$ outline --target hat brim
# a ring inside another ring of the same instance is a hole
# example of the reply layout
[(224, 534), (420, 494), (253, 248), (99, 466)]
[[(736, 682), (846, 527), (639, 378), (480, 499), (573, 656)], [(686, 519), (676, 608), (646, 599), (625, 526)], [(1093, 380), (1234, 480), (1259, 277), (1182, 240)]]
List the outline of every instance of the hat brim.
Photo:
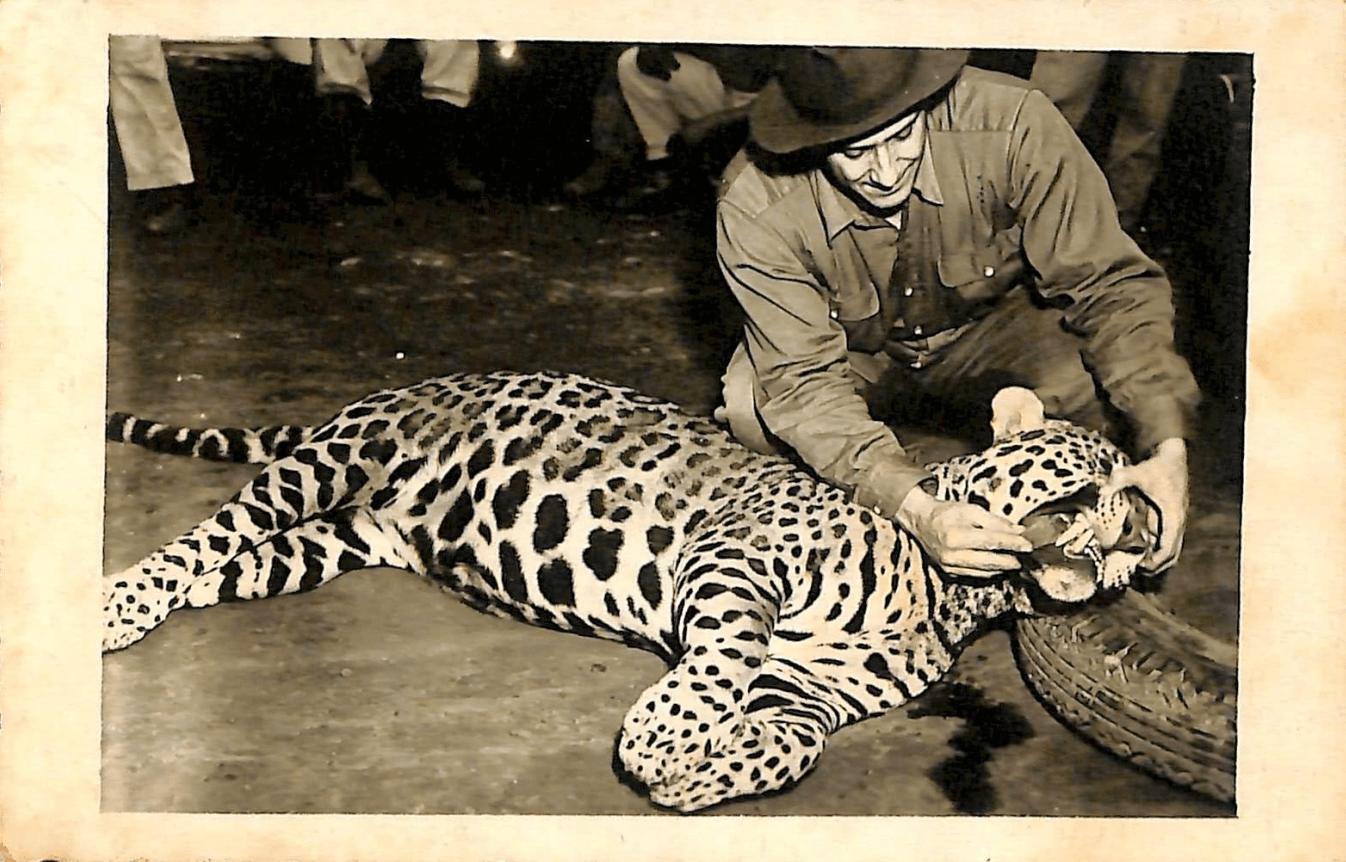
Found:
[(860, 118), (843, 123), (823, 123), (800, 114), (787, 97), (778, 79), (773, 79), (764, 87), (749, 109), (750, 136), (754, 144), (770, 153), (781, 155), (827, 146), (862, 137), (892, 122), (952, 81), (966, 64), (970, 52), (965, 50), (921, 49), (914, 68), (904, 87), (896, 88), (891, 97)]

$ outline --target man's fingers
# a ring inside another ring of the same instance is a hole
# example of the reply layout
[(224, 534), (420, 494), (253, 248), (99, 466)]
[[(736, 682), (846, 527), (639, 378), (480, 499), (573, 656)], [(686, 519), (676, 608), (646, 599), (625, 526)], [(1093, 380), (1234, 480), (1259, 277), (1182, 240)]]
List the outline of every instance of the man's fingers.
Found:
[(988, 577), (1019, 568), (1020, 564), (1017, 558), (1010, 554), (974, 549), (963, 549), (947, 553), (942, 561), (946, 570), (952, 573), (975, 577)]
[(1027, 553), (1033, 550), (1033, 544), (1021, 534), (995, 529), (971, 527), (952, 531), (948, 534), (946, 545), (955, 548), (986, 551), (1003, 551), (1019, 553)]

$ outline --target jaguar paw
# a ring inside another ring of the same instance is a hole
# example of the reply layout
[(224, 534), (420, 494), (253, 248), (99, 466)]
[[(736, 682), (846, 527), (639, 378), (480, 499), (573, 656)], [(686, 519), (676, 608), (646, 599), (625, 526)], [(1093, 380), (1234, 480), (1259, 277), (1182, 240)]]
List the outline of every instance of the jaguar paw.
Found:
[(183, 603), (176, 580), (137, 570), (104, 578), (103, 643), (101, 650), (105, 653), (123, 649), (138, 641), (163, 622), (167, 615)]

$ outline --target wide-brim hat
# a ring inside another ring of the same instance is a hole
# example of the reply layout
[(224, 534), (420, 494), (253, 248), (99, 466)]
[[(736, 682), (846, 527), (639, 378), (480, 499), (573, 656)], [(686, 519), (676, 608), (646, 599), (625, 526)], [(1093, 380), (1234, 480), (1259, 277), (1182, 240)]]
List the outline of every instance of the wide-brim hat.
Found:
[(752, 142), (769, 153), (784, 154), (860, 138), (892, 122), (955, 79), (968, 60), (969, 51), (951, 49), (800, 48), (783, 51), (775, 75), (755, 99), (748, 112)]

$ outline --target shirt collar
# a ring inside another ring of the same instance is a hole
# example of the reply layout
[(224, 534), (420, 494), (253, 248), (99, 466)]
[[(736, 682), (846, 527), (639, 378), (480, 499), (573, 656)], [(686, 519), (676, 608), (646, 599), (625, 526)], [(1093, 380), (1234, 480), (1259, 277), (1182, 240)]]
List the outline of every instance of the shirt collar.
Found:
[[(811, 179), (826, 235), (830, 241), (851, 225), (871, 226), (890, 225), (887, 221), (865, 211), (832, 184), (826, 174), (824, 167), (813, 170)], [(913, 193), (928, 203), (941, 206), (944, 202), (935, 169), (931, 135), (927, 116), (922, 159), (915, 178)]]

